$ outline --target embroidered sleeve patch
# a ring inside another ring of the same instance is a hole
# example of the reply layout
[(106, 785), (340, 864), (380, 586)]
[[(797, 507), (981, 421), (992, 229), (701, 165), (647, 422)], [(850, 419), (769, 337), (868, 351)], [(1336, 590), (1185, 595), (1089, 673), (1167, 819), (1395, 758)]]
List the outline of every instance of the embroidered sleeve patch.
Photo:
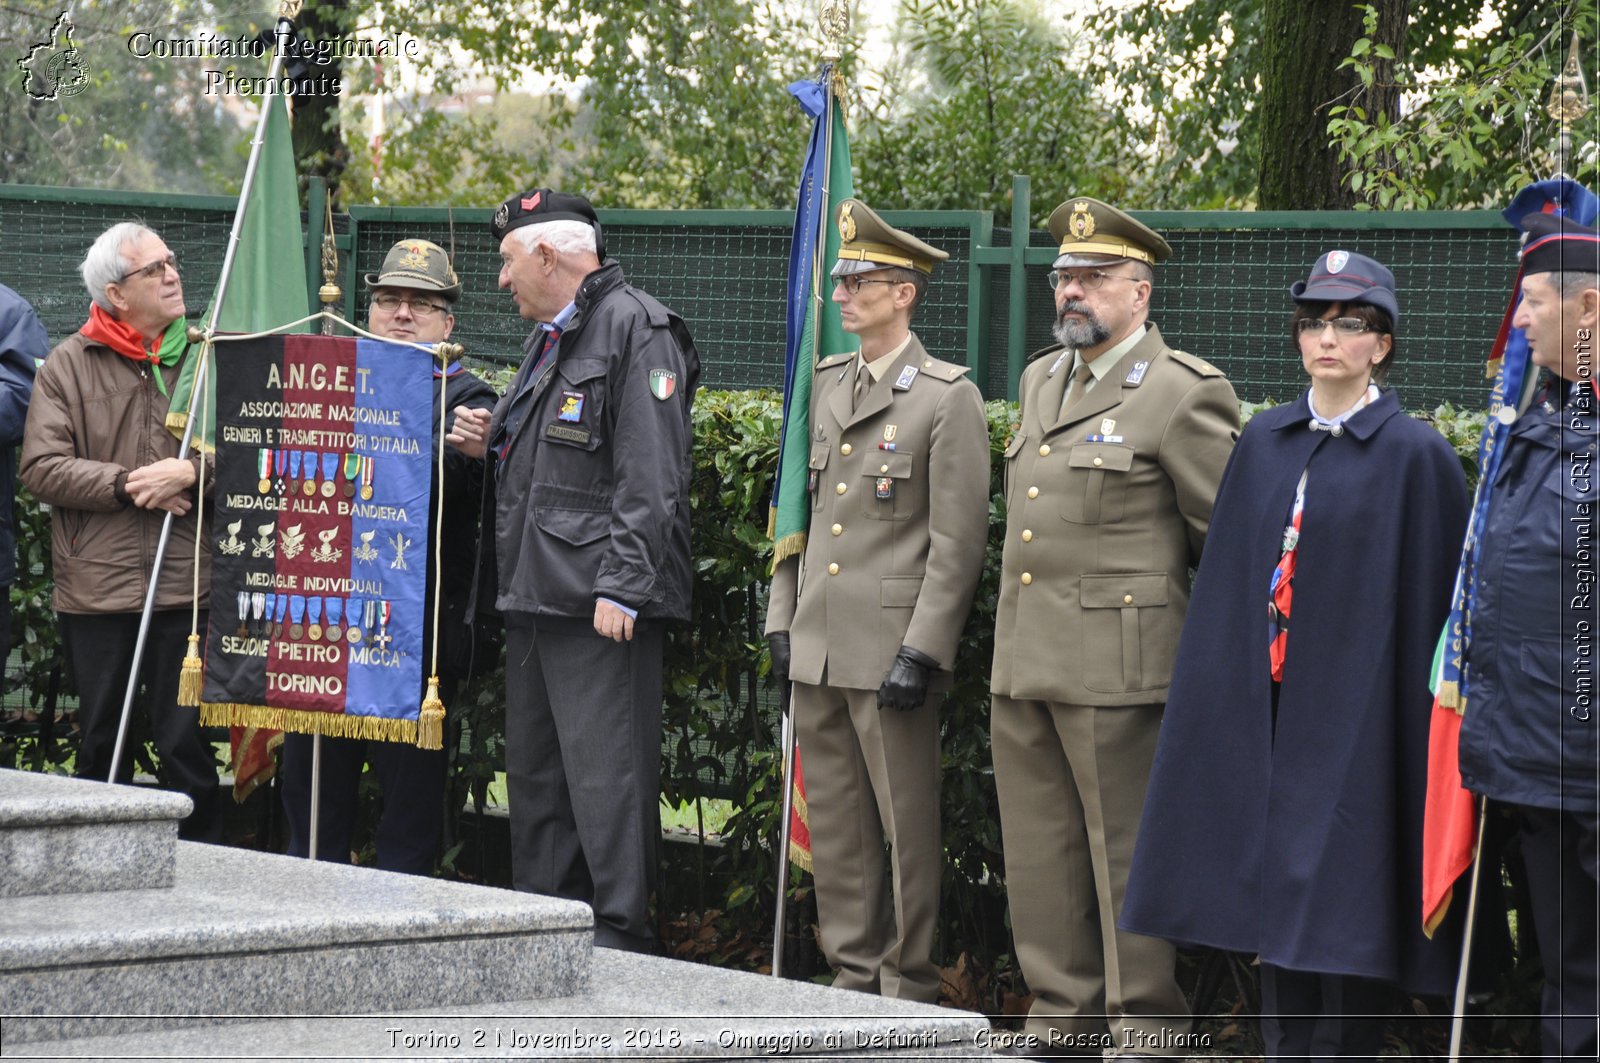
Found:
[(648, 380), (651, 393), (657, 400), (664, 401), (671, 397), (676, 391), (677, 377), (675, 372), (663, 369), (654, 369), (650, 371)]

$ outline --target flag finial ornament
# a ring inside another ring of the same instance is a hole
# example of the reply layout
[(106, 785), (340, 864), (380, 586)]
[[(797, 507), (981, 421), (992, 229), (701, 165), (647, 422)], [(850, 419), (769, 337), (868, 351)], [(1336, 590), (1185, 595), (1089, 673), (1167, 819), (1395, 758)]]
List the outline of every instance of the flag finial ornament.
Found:
[(823, 60), (836, 61), (842, 56), (842, 43), (849, 30), (850, 22), (850, 7), (847, 0), (822, 0), (820, 10), (819, 21), (824, 37), (824, 45), (822, 54)]

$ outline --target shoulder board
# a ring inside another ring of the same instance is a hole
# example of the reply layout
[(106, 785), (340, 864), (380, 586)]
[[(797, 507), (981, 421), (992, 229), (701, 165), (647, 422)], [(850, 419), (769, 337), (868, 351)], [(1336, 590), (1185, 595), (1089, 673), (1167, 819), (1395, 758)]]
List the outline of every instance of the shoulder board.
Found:
[(970, 367), (934, 358), (930, 356), (915, 364), (918, 377), (952, 383), (962, 378), (971, 371)]
[(838, 354), (831, 355), (819, 361), (815, 368), (818, 371), (838, 366), (846, 363), (854, 357), (853, 353), (846, 352)]
[(1204, 377), (1213, 376), (1223, 376), (1222, 372), (1203, 359), (1183, 351), (1169, 348), (1168, 353), (1173, 360)]

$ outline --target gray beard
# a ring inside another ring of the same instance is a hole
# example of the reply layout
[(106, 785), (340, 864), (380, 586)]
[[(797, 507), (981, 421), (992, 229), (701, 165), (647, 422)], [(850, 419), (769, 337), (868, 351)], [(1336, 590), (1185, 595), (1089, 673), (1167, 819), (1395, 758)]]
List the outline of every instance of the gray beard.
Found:
[(1066, 309), (1086, 314), (1086, 320), (1069, 322), (1059, 318), (1053, 329), (1053, 334), (1058, 343), (1073, 349), (1080, 350), (1102, 344), (1111, 338), (1109, 330), (1084, 307), (1070, 307)]

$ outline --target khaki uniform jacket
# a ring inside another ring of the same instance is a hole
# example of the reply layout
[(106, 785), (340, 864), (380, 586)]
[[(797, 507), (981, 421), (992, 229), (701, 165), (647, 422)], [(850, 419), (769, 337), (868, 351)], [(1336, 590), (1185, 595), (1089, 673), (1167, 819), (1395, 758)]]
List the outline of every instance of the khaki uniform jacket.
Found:
[(1232, 387), (1218, 370), (1196, 357), (1167, 348), (1154, 324), (1142, 339), (1064, 418), (1059, 412), (1072, 370), (1072, 351), (1053, 347), (1038, 354), (1021, 377), (1019, 420), (1006, 449), (1007, 517), (991, 685), (995, 695), (1078, 705), (1109, 706), (1164, 702), (1189, 595), (1189, 570), (1199, 562), (1219, 481), (1239, 432), (1238, 404)]
[[(181, 368), (140, 365), (75, 332), (51, 351), (39, 369), (26, 423), (19, 467), (19, 481), (51, 508), (55, 611), (72, 614), (140, 613), (166, 511), (137, 508), (119, 492), (128, 471), (179, 454), (179, 440), (165, 427), (170, 401), (157, 387), (151, 371), (161, 372), (169, 395)], [(203, 506), (193, 506), (185, 516), (174, 519), (153, 604), (157, 610), (192, 606), (197, 525)], [(209, 605), (209, 539), (201, 540), (199, 594), (201, 609)], [(209, 496), (216, 477), (207, 458), (204, 489)]]
[[(981, 396), (964, 367), (929, 357), (914, 334), (906, 349), (852, 412), (854, 356), (837, 355), (818, 364), (812, 395), (810, 468), (812, 511), (807, 546), (801, 559), (785, 559), (774, 575), (768, 612), (767, 633), (789, 631), (791, 644), (790, 678), (798, 682), (850, 689), (878, 689), (902, 643), (930, 655), (949, 673), (982, 567), (988, 527), (989, 437)], [(890, 497), (880, 498), (880, 479)]]

